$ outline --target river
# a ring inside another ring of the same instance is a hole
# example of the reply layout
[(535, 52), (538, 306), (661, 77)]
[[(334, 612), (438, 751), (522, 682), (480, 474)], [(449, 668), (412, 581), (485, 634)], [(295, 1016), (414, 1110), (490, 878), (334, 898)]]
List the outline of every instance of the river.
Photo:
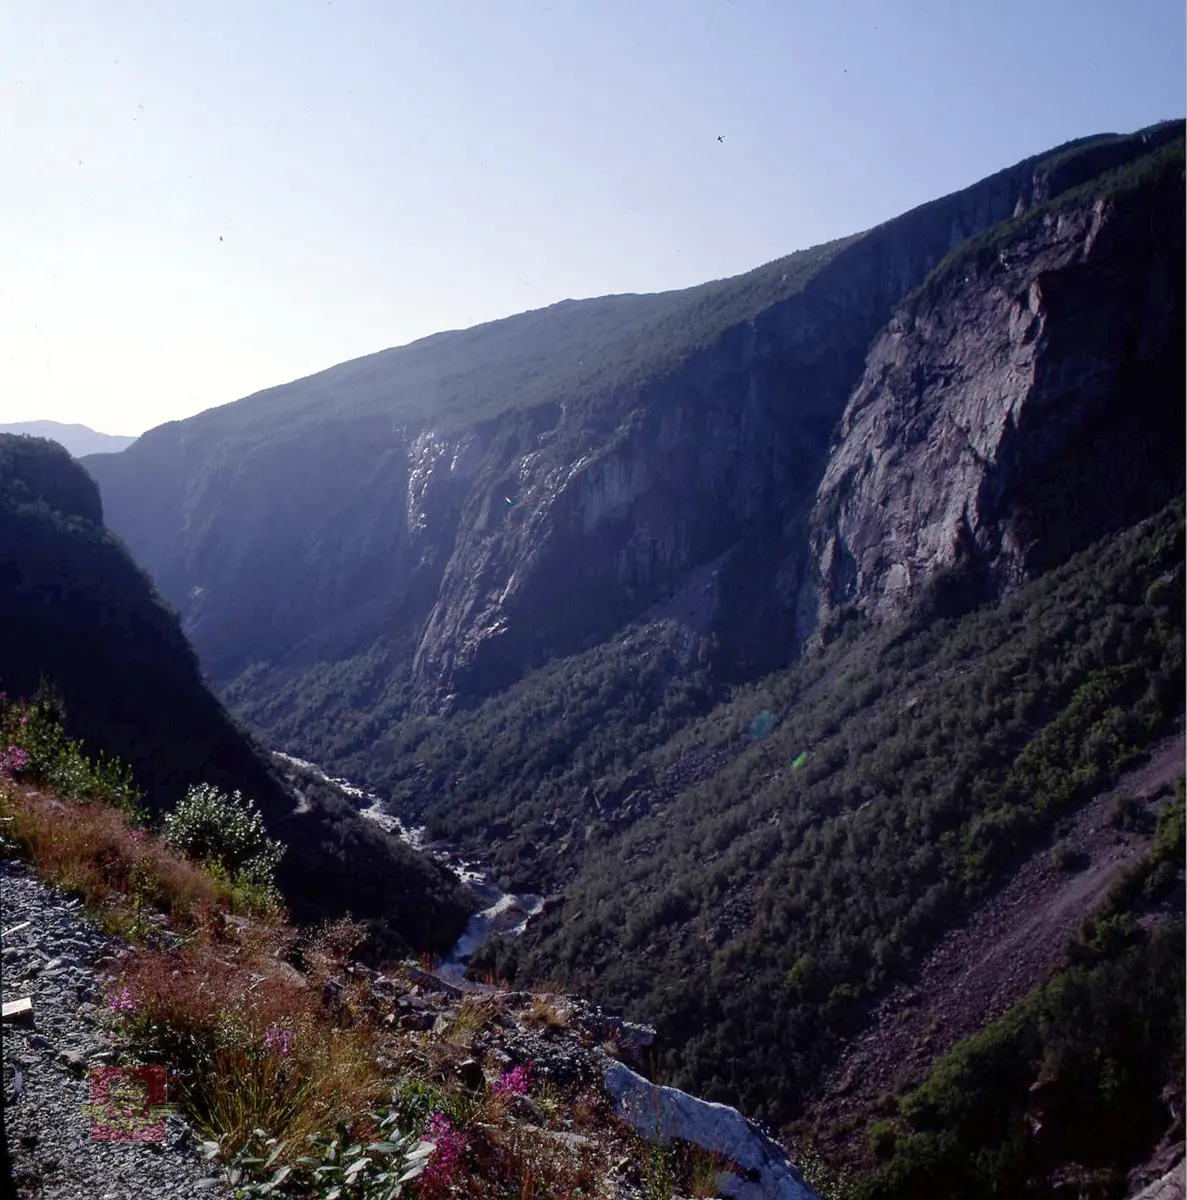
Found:
[(317, 765), (289, 754), (273, 751), (274, 757), (335, 787), (357, 805), (362, 816), (372, 821), (410, 846), (442, 863), (473, 893), (481, 906), (469, 919), (466, 929), (434, 972), (446, 981), (459, 985), (465, 984), (465, 971), (470, 958), (488, 936), (517, 937), (525, 931), (532, 918), (544, 909), (544, 896), (528, 893), (505, 893), (499, 888), (490, 872), (477, 863), (463, 859), (454, 849), (443, 843), (431, 843), (426, 840), (424, 826), (406, 826), (400, 819), (382, 811), (380, 798), (341, 777), (331, 777)]

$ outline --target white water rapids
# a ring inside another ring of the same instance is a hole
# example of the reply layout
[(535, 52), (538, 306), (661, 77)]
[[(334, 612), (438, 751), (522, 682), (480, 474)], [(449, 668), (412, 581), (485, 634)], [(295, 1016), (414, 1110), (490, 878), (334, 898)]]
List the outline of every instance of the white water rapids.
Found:
[(467, 961), (489, 935), (516, 937), (525, 931), (531, 919), (543, 910), (544, 900), (541, 895), (504, 893), (496, 884), (490, 872), (473, 863), (462, 860), (448, 846), (426, 843), (423, 826), (409, 827), (395, 817), (382, 811), (380, 799), (342, 778), (330, 776), (315, 764), (285, 753), (273, 751), (275, 757), (307, 772), (337, 788), (358, 804), (360, 813), (417, 850), (429, 854), (452, 871), (475, 896), (483, 907), (469, 918), (466, 929), (434, 972), (449, 983), (463, 983)]

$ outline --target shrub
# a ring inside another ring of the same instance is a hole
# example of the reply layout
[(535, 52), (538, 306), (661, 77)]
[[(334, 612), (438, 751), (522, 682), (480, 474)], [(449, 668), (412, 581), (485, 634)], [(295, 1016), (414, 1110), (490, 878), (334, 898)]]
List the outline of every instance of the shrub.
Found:
[(1117, 796), (1114, 805), (1110, 818), (1110, 824), (1114, 829), (1129, 831), (1144, 831), (1151, 823), (1144, 812), (1140, 803), (1136, 798), (1124, 793)]
[[(427, 1174), (426, 1166), (441, 1149), (438, 1143), (400, 1131), (394, 1112), (380, 1108), (367, 1114), (370, 1123), (378, 1128), (380, 1139), (365, 1144), (356, 1140), (347, 1122), (339, 1121), (334, 1135), (317, 1133), (306, 1138), (311, 1151), (290, 1162), (283, 1162), (289, 1145), (276, 1137), (262, 1137), (264, 1130), (253, 1131), (255, 1155), (239, 1151), (225, 1169), (221, 1178), (213, 1177), (209, 1183), (228, 1182), (239, 1198), (293, 1193), (277, 1191), (283, 1183), (300, 1189), (302, 1196), (315, 1190), (318, 1196), (349, 1196), (357, 1200), (393, 1200), (406, 1194), (405, 1184)], [(220, 1141), (204, 1142), (204, 1152), (212, 1159), (223, 1150)]]
[(108, 758), (101, 753), (89, 756), (84, 753), (82, 744), (66, 738), (61, 703), (44, 684), (30, 703), (7, 700), (0, 692), (0, 740), (6, 748), (0, 768), (0, 774), (12, 774), (13, 770), (62, 796), (82, 802), (101, 801), (119, 809), (135, 821), (142, 823), (146, 815), (141, 807), (142, 796), (134, 782), (130, 768), (116, 759)]
[(295, 1147), (337, 1115), (363, 1112), (384, 1093), (381, 1075), (375, 1063), (370, 1033), (364, 1028), (335, 1029), (315, 992), (279, 970), (274, 952), (283, 948), (284, 930), (261, 930), (257, 945), (239, 942), (235, 954), (206, 937), (193, 938), (177, 951), (144, 950), (124, 963), (120, 976), (111, 983), (109, 1003), (127, 1052), (143, 1061), (164, 1061), (177, 1071), (174, 1094), (196, 1128), (217, 1141), (223, 1154), (233, 1156), (252, 1143), (253, 1131), (260, 1127), (287, 1142), (286, 1162), (299, 1152)]
[(888, 1121), (880, 1121), (873, 1124), (868, 1131), (868, 1142), (869, 1148), (874, 1158), (881, 1162), (889, 1160), (894, 1154), (898, 1139), (898, 1134), (893, 1124)]
[(1087, 868), (1090, 861), (1089, 857), (1085, 852), (1070, 847), (1064, 843), (1059, 843), (1051, 852), (1051, 863), (1053, 868), (1058, 871), (1068, 873), (1076, 873)]
[(192, 785), (185, 797), (164, 820), (164, 840), (177, 851), (202, 862), (216, 864), (226, 871), (232, 880), (272, 890), (275, 869), (284, 851), (283, 844), (267, 837), (262, 817), (250, 799), (246, 799), (237, 791), (228, 795), (208, 784)]

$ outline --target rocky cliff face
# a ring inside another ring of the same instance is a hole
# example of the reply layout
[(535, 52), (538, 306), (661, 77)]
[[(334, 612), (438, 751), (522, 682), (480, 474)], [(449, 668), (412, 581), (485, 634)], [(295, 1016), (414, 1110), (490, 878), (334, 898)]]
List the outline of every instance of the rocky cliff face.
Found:
[(212, 680), (267, 725), (293, 683), (320, 671), (347, 708), (366, 710), (382, 692), (399, 708), (435, 711), (497, 692), (536, 664), (596, 642), (684, 586), (698, 566), (722, 560), (716, 612), (723, 666), (739, 677), (773, 666), (794, 651), (794, 606), (808, 567), (804, 532), (836, 424), (860, 375), (869, 343), (899, 303), (953, 248), (1110, 165), (1139, 157), (1180, 132), (1162, 127), (1140, 136), (1099, 140), (1026, 162), (849, 241), (770, 265), (750, 276), (662, 297), (624, 297), (570, 304), (389, 352), (149, 433), (122, 455), (88, 458), (112, 522), (176, 606)]
[(724, 626), (725, 606), (768, 609), (771, 620), (723, 628), (725, 655), (753, 671), (785, 658), (791, 642), (790, 593), (778, 572), (796, 561), (805, 509), (827, 454), (829, 439), (859, 372), (864, 350), (895, 304), (952, 248), (1067, 185), (1026, 164), (873, 231), (839, 249), (801, 290), (730, 328), (662, 378), (617, 400), (611, 424), (567, 428), (565, 405), (541, 412), (541, 426), (494, 438), (464, 502), (448, 566), (414, 654), (413, 682), (418, 705), (427, 708), (488, 695), (519, 678), (525, 666), (580, 649), (679, 589), (695, 567), (725, 554), (731, 559), (717, 623)]
[(1120, 189), (1089, 189), (1071, 202), (1008, 227), (984, 245), (972, 247), (898, 309), (869, 352), (864, 375), (845, 411), (811, 519), (810, 538), (816, 568), (800, 613), (805, 631), (841, 605), (853, 605), (877, 620), (901, 615), (933, 579), (943, 581), (939, 604), (976, 602), (1029, 578), (1110, 530), (1127, 525), (1158, 508), (1182, 483), (1184, 322), (1182, 157)]

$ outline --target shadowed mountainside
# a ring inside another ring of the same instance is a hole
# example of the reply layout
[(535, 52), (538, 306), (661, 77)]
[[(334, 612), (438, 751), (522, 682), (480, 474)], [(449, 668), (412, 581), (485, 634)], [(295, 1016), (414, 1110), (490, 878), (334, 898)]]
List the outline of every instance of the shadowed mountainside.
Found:
[(127, 762), (155, 812), (171, 807), (193, 782), (208, 782), (229, 791), (239, 789), (257, 801), (271, 832), (289, 846), (277, 876), (295, 915), (305, 919), (351, 910), (360, 918), (383, 918), (409, 945), (447, 948), (465, 921), (464, 903), (451, 875), (365, 821), (334, 791), (311, 786), (303, 798), (287, 791), (262, 754), (203, 684), (196, 660), (176, 617), (117, 539), (104, 529), (98, 487), (59, 445), (46, 440), (0, 435), (0, 664), (0, 680), (8, 694), (32, 696), (44, 678), (64, 701), (67, 731), (89, 747)]
[[(552, 977), (659, 1026), (658, 1072), (784, 1128), (893, 987), (910, 987), (929, 951), (1183, 717), (1183, 125), (1177, 122), (1127, 137), (1092, 138), (1034, 159), (863, 234), (686, 293), (573, 302), (362, 359), (148, 434), (125, 454), (87, 459), (115, 524), (176, 604), (219, 693), (271, 740), (378, 791), (394, 811), (493, 866), (504, 890), (551, 893), (521, 941), (487, 947), (477, 963), (523, 983)], [(1167, 1029), (1174, 928), (1146, 941), (1140, 904), (1114, 923), (1125, 937), (1086, 945), (1114, 1033), (1128, 1022), (1125, 979), (1141, 979)], [(1105, 1153), (1115, 1180), (1165, 1133), (1155, 1085), (1175, 1064), (1143, 1044), (1149, 1076), (1124, 1083), (1145, 1107)], [(1064, 985), (1034, 1000), (1007, 1040), (1056, 1013), (1084, 1041)], [(1018, 1162), (1042, 1161), (1038, 1194), (1062, 1169), (1020, 1124)], [(918, 1163), (897, 1158), (891, 1174), (915, 1180)], [(980, 1086), (964, 1077), (954, 1106)]]

